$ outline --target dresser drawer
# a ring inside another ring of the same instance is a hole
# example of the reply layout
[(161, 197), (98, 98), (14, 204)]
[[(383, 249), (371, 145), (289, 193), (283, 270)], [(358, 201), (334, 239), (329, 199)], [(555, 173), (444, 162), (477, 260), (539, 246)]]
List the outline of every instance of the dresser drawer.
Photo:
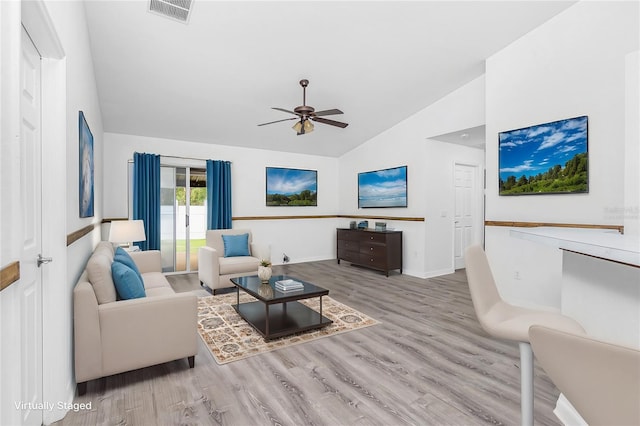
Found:
[(360, 253), (360, 262), (363, 266), (367, 266), (378, 269), (386, 269), (387, 262), (386, 261), (386, 256), (374, 255), (373, 254), (369, 255)]
[(360, 241), (361, 237), (359, 231), (345, 230), (338, 230), (337, 234), (337, 238), (338, 240), (349, 241)]
[(368, 232), (364, 232), (364, 234), (361, 241), (364, 243), (368, 242), (375, 243), (385, 244), (387, 239), (386, 234)]
[(356, 241), (346, 240), (339, 240), (338, 245), (338, 246), (341, 250), (358, 252), (360, 248), (360, 244)]
[(387, 246), (383, 244), (369, 243), (367, 240), (360, 245), (360, 253), (364, 255), (386, 256), (387, 250)]
[(350, 251), (339, 249), (338, 252), (338, 258), (341, 259), (348, 261), (348, 262), (357, 263), (360, 261), (360, 253), (356, 251)]

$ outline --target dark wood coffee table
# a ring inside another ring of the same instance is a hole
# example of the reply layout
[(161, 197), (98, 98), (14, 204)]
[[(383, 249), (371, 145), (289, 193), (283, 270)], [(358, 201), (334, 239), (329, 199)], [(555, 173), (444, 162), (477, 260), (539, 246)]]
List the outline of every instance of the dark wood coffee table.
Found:
[[(324, 327), (334, 322), (322, 315), (322, 297), (328, 295), (329, 290), (317, 286), (293, 277), (280, 275), (272, 276), (268, 284), (272, 291), (270, 291), (264, 287), (260, 288), (262, 284), (260, 279), (257, 275), (231, 278), (231, 282), (237, 287), (237, 303), (233, 306), (240, 316), (263, 336), (266, 341), (301, 332)], [(281, 292), (275, 288), (275, 281), (290, 279), (303, 283), (303, 290)], [(297, 301), (316, 297), (320, 297), (320, 312), (315, 311)], [(257, 299), (257, 301), (240, 303), (240, 289)]]

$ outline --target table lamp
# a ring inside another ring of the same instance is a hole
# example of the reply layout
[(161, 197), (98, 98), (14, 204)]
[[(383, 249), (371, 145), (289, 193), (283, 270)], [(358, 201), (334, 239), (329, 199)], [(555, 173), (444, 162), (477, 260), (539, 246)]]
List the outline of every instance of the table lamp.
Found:
[(141, 241), (145, 241), (146, 239), (143, 220), (119, 220), (111, 222), (109, 236), (108, 240), (113, 243), (119, 244), (128, 243), (128, 251), (136, 251), (140, 249), (136, 246), (133, 246), (133, 242)]

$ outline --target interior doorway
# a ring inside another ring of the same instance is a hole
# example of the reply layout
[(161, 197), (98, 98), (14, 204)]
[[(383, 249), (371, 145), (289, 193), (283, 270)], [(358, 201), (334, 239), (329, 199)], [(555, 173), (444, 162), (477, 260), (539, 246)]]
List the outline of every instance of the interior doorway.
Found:
[(455, 163), (454, 184), (455, 199), (454, 216), (454, 268), (457, 270), (465, 267), (464, 253), (467, 247), (480, 242), (482, 238), (481, 235), (483, 216), (481, 189), (479, 185), (479, 166)]

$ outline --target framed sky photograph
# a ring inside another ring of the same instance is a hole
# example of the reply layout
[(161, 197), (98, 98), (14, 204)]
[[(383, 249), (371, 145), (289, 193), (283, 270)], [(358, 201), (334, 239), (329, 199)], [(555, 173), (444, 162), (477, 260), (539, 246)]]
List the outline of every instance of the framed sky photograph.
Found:
[(499, 195), (509, 195), (588, 193), (588, 116), (581, 116), (499, 133)]
[(94, 166), (93, 143), (93, 136), (86, 121), (83, 111), (79, 111), (79, 215), (81, 218), (94, 216)]
[(317, 171), (313, 170), (307, 170), (270, 167), (266, 167), (266, 206), (317, 206)]
[(364, 208), (387, 207), (407, 207), (407, 166), (402, 166), (387, 169), (367, 172), (358, 173), (358, 208)]

